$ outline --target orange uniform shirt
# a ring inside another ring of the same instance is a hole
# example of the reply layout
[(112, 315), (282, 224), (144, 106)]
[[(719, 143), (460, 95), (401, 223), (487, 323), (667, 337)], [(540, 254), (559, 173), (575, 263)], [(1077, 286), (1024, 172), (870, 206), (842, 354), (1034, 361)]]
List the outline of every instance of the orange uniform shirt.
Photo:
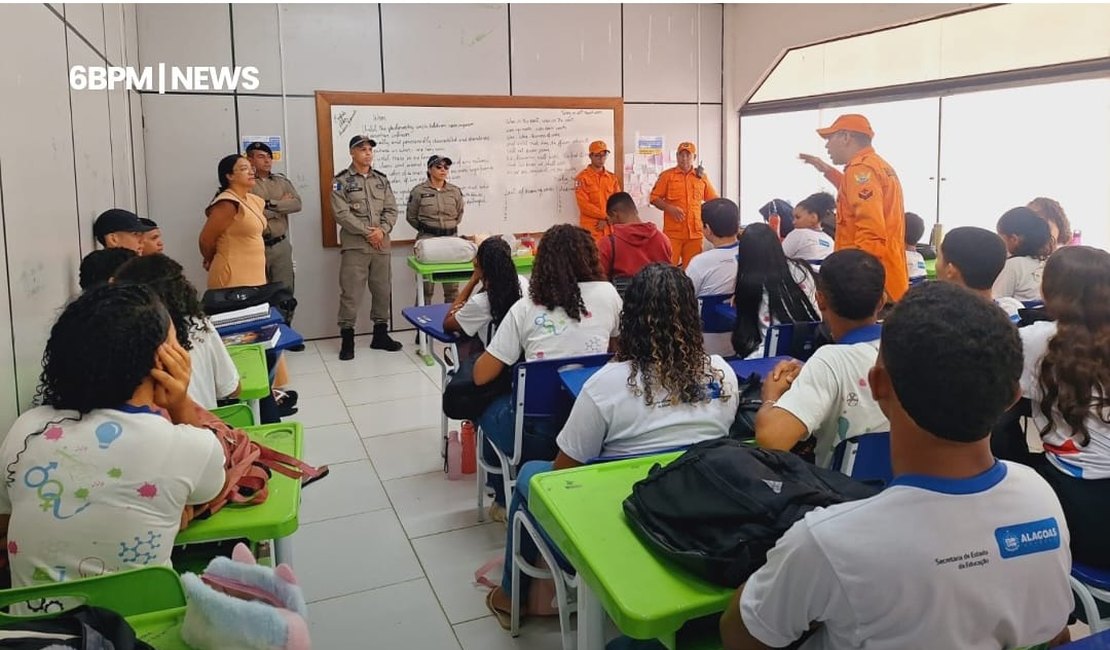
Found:
[(580, 225), (592, 234), (595, 241), (607, 236), (612, 232), (611, 227), (607, 225), (603, 229), (598, 229), (599, 221), (607, 220), (606, 204), (610, 196), (621, 191), (621, 183), (619, 178), (613, 173), (605, 169), (599, 172), (594, 170), (592, 166), (588, 166), (575, 177), (575, 195), (580, 213)]
[(662, 172), (653, 188), (650, 197), (651, 203), (661, 199), (681, 208), (685, 214), (685, 222), (680, 222), (668, 214), (663, 217), (663, 231), (670, 239), (702, 239), (703, 227), (701, 216), (702, 203), (719, 197), (706, 174), (701, 179), (696, 176), (696, 167), (687, 172), (682, 172), (677, 166)]
[(869, 146), (856, 154), (846, 166), (843, 174), (826, 175), (838, 185), (835, 250), (857, 248), (876, 256), (883, 265), (886, 276), (886, 290), (892, 300), (899, 300), (907, 290), (909, 282), (905, 254), (905, 212), (901, 185), (892, 167)]

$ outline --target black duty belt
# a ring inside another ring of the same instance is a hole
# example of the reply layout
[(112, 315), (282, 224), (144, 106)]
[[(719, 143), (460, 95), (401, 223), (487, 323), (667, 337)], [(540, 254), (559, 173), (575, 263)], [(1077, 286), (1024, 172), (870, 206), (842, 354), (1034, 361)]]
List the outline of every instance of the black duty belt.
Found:
[(264, 245), (267, 247), (271, 247), (281, 242), (287, 238), (287, 235), (283, 235), (275, 238), (264, 238)]
[(429, 234), (436, 236), (455, 236), (458, 232), (458, 228), (441, 228), (433, 226), (421, 224), (419, 227), (419, 232)]

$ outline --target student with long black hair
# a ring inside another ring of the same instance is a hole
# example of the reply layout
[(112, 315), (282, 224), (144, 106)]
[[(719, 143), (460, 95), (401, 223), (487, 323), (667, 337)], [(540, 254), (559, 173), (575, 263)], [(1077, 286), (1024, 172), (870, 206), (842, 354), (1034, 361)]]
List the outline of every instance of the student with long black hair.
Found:
[(479, 246), (473, 263), (474, 269), (470, 279), (455, 299), (444, 320), (444, 330), (451, 332), (462, 332), (469, 336), (479, 336), (489, 324), (497, 327), (513, 305), (528, 293), (529, 282), (527, 278), (519, 274), (513, 262), (509, 245), (500, 237), (491, 237), (484, 240)]
[(1021, 301), (1036, 301), (1042, 299), (1041, 283), (1045, 262), (1053, 247), (1053, 241), (1048, 223), (1027, 207), (1016, 207), (1004, 213), (997, 222), (997, 231), (1005, 243), (1010, 257), (993, 285), (992, 292), (995, 298), (1011, 297)]
[(10, 430), (0, 450), (4, 479), (0, 484), (0, 533), (5, 533), (15, 588), (152, 565), (167, 566), (185, 505), (205, 503), (215, 497), (224, 484), (224, 448), (210, 431), (200, 428), (189, 392), (190, 357), (178, 342), (172, 320), (152, 290), (136, 285), (106, 285), (92, 288), (68, 304), (51, 329), (43, 357), (43, 369), (36, 399), (37, 407), (23, 413)]
[[(520, 472), (512, 509), (525, 508), (529, 479), (536, 473), (579, 466), (594, 458), (653, 453), (726, 436), (736, 414), (737, 377), (721, 356), (706, 354), (701, 345), (699, 308), (692, 283), (680, 268), (657, 262), (644, 268), (630, 281), (620, 319), (620, 338), (613, 362), (601, 368), (587, 380), (557, 438), (558, 454), (553, 462), (529, 462)], [(506, 537), (506, 563), (501, 586), (487, 595), (487, 605), (504, 627), (508, 627), (512, 538)], [(528, 540), (522, 540), (522, 552), (527, 558), (536, 552)], [(523, 575), (522, 595), (527, 593), (528, 579)]]
[(237, 396), (240, 388), (239, 374), (222, 340), (201, 306), (196, 290), (185, 276), (181, 265), (165, 255), (155, 254), (133, 259), (118, 269), (114, 276), (115, 282), (145, 285), (154, 291), (168, 311), (173, 322), (179, 344), (190, 353), (192, 371), (188, 391), (191, 398), (205, 409), (211, 410), (217, 407), (219, 399)]
[(737, 253), (738, 264), (734, 298), (737, 316), (737, 322), (732, 337), (733, 346), (737, 355), (744, 358), (758, 358), (763, 356), (763, 341), (768, 328), (774, 324), (819, 321), (820, 317), (816, 304), (816, 283), (809, 265), (802, 261), (789, 259), (784, 255), (782, 246), (773, 230), (765, 224), (755, 223), (746, 228), (740, 238)]

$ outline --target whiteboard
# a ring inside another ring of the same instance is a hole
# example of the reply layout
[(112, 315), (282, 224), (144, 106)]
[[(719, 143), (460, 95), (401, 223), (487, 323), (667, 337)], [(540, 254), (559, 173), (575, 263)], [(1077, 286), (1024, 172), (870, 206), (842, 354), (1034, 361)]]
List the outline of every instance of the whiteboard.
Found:
[(588, 145), (592, 140), (605, 140), (613, 150), (606, 165), (612, 171), (618, 160), (617, 113), (613, 108), (555, 108), (330, 104), (331, 176), (350, 165), (348, 142), (355, 135), (366, 134), (377, 142), (372, 167), (388, 176), (397, 200), (398, 218), (391, 237), (394, 241), (413, 240), (417, 234), (404, 218), (410, 189), (426, 179), (426, 161), (433, 153), (453, 159), (448, 181), (462, 189), (466, 206), (459, 234), (483, 234), (540, 232), (557, 223), (579, 221), (573, 179), (588, 163)]

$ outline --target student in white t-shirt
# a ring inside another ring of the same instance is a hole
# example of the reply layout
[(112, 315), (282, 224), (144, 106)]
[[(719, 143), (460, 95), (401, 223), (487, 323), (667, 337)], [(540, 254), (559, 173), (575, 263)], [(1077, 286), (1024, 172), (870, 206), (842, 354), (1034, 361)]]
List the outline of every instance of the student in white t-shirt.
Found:
[(908, 276), (911, 281), (927, 277), (927, 271), (923, 255), (917, 251), (917, 245), (924, 233), (925, 225), (923, 219), (915, 213), (905, 212), (905, 240), (906, 260)]
[[(599, 265), (597, 248), (591, 235), (579, 226), (562, 224), (549, 228), (541, 238), (534, 263), (528, 296), (519, 300), (510, 308), (483, 354), (475, 362), (473, 376), (476, 386), (493, 382), (504, 371), (519, 361), (601, 354), (608, 352), (612, 340), (618, 336), (621, 299), (612, 284), (604, 280)], [(478, 421), (487, 440), (511, 456), (514, 450), (514, 410), (512, 396), (507, 394), (493, 401)], [(522, 460), (551, 460), (556, 452), (553, 432), (542, 422), (529, 422), (523, 439)], [(503, 487), (499, 477), (490, 477), (495, 494), (494, 505), (504, 507)], [(491, 463), (496, 461), (490, 451), (486, 456)], [(490, 515), (497, 520), (502, 513), (495, 511)]]
[[(713, 248), (692, 259), (685, 271), (692, 283), (697, 297), (732, 295), (736, 283), (739, 222), (739, 207), (729, 199), (717, 198), (702, 205), (702, 219), (705, 226), (704, 235)], [(734, 355), (731, 339), (731, 332), (702, 332), (703, 345), (706, 353), (730, 357)]]
[(1044, 442), (1044, 452), (1026, 460), (1053, 486), (1062, 504), (1072, 534), (1071, 549), (1077, 562), (1110, 570), (1110, 521), (1105, 510), (1110, 501), (1110, 252), (1086, 246), (1071, 246), (1058, 249), (1046, 262), (1043, 285), (1046, 308), (1056, 322), (1038, 322), (1021, 329), (1025, 364), (1021, 382), (1022, 395), (1031, 399), (1032, 423)]
[(1006, 263), (1007, 252), (1004, 242), (996, 233), (978, 227), (958, 227), (947, 233), (940, 245), (936, 261), (937, 280), (958, 284), (997, 304), (1015, 324), (1020, 322), (1019, 310), (1025, 306), (1019, 301), (1010, 297), (993, 298), (991, 290), (996, 278)]
[(119, 283), (144, 284), (154, 291), (168, 311), (174, 323), (179, 344), (188, 351), (191, 359), (191, 375), (188, 391), (193, 400), (207, 410), (216, 409), (218, 400), (237, 396), (240, 390), (240, 378), (237, 369), (215, 327), (206, 316), (198, 298), (197, 291), (184, 275), (182, 265), (160, 253), (132, 259), (117, 270), (113, 280)]
[[(486, 340), (487, 326), (491, 325), (496, 328), (512, 306), (523, 296), (528, 295), (528, 279), (518, 273), (513, 263), (509, 244), (498, 236), (485, 239), (479, 246), (473, 263), (474, 269), (470, 279), (453, 302), (444, 321), (444, 329), (449, 332), (461, 332), (469, 336), (479, 336)], [(475, 291), (480, 283), (481, 291)]]
[[(559, 453), (553, 462), (534, 461), (521, 468), (509, 520), (518, 508), (526, 506), (529, 479), (537, 473), (574, 467), (596, 458), (638, 455), (660, 452), (726, 436), (736, 415), (738, 387), (733, 369), (720, 357), (707, 355), (699, 344), (700, 318), (693, 287), (680, 268), (659, 262), (643, 268), (633, 279), (626, 292), (620, 325), (620, 342), (613, 361), (596, 372), (585, 382), (557, 439)], [(486, 602), (500, 621), (510, 612), (510, 571), (504, 571), (501, 587), (492, 590)], [(529, 540), (522, 540), (521, 553), (531, 561), (537, 552)], [(506, 539), (506, 567), (511, 567), (512, 527)], [(528, 581), (525, 577), (520, 593), (527, 594)]]
[(788, 646), (804, 638), (800, 648), (829, 650), (939, 648), (968, 650), (1018, 648), (1068, 640), (1067, 625), (1073, 602), (1069, 581), (1068, 527), (1056, 496), (1043, 479), (1027, 467), (996, 460), (990, 453), (989, 430), (1017, 393), (1023, 358), (1017, 332), (1001, 312), (970, 292), (949, 283), (929, 283), (911, 288), (884, 323), (880, 355), (869, 375), (869, 389), (890, 420), (894, 482), (875, 497), (814, 510), (793, 525), (767, 555), (767, 563), (748, 578), (720, 619), (723, 646), (729, 650)]
[(889, 422), (869, 392), (868, 374), (877, 356), (881, 327), (875, 320), (884, 303), (885, 271), (878, 259), (860, 249), (846, 249), (832, 254), (824, 261), (818, 281), (817, 302), (835, 343), (821, 346), (803, 366), (798, 362), (782, 362), (764, 380), (762, 388), (763, 403), (755, 418), (756, 442), (760, 447), (790, 451), (798, 442), (813, 438), (815, 445), (816, 464), (829, 467), (836, 446), (842, 441), (865, 433), (889, 431)]
[(794, 209), (794, 228), (782, 241), (783, 252), (789, 258), (800, 259), (811, 263), (816, 269), (820, 264), (834, 249), (834, 239), (822, 230), (822, 212), (835, 212), (835, 199), (827, 193), (822, 192), (814, 194), (799, 202)]
[(762, 358), (764, 354), (764, 341), (767, 331), (772, 325), (799, 322), (812, 322), (820, 320), (816, 299), (816, 283), (810, 266), (803, 261), (786, 258), (777, 236), (766, 224), (756, 223), (747, 227), (739, 240), (737, 273), (734, 297), (737, 320), (732, 336), (732, 344), (737, 356), (744, 358)]
[(1053, 246), (1051, 231), (1047, 223), (1027, 207), (1016, 207), (1004, 213), (997, 223), (997, 231), (1004, 241), (1010, 256), (991, 289), (995, 298), (1010, 297), (1022, 301), (1042, 301), (1041, 282), (1045, 261)]
[(185, 505), (206, 503), (217, 495), (224, 483), (224, 450), (212, 432), (198, 427), (194, 405), (188, 394), (190, 355), (177, 342), (172, 321), (154, 293), (145, 286), (107, 285), (91, 289), (68, 305), (52, 327), (45, 351), (36, 408), (24, 412), (11, 428), (0, 449), (6, 480), (0, 483), (0, 529), (9, 552), (13, 587), (70, 580), (150, 565), (169, 566), (171, 551)]

